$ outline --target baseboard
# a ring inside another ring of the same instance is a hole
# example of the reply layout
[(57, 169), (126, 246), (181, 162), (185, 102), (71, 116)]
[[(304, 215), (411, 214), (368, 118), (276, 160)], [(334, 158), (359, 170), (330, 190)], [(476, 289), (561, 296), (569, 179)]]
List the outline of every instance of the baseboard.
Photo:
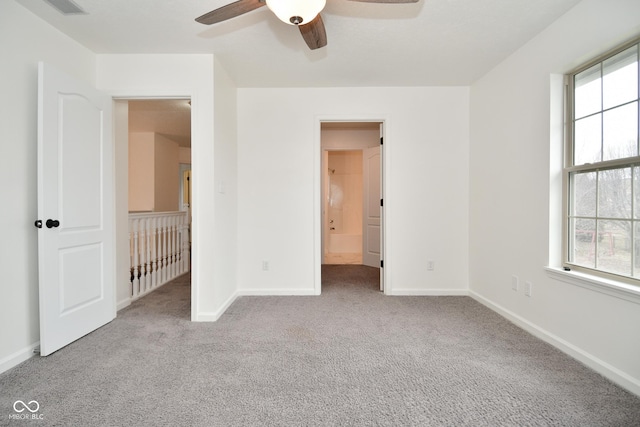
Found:
[(193, 322), (214, 322), (218, 320), (219, 318), (223, 313), (218, 312), (214, 313), (206, 312), (202, 312), (204, 313), (197, 313), (192, 319)]
[(241, 289), (237, 291), (238, 296), (313, 296), (317, 295), (314, 288), (305, 288), (303, 289)]
[(540, 339), (555, 347), (623, 388), (640, 397), (640, 380), (637, 379), (614, 367), (598, 358), (532, 323), (512, 312), (494, 303), (473, 291), (469, 291), (469, 295), (474, 299), (509, 320), (516, 325)]
[(118, 302), (117, 303), (116, 310), (119, 311), (124, 308), (132, 304), (130, 303), (132, 302), (130, 297), (128, 297)]
[(12, 354), (0, 360), (0, 373), (6, 372), (14, 367), (35, 356), (34, 350), (39, 346), (39, 341), (27, 347)]
[(214, 322), (218, 320), (224, 313), (233, 303), (238, 297), (238, 292), (236, 292), (230, 296), (221, 307), (220, 309), (214, 312), (198, 312), (193, 315), (191, 320), (195, 322)]
[(238, 297), (245, 296), (311, 296), (316, 295), (314, 289), (270, 289), (266, 290), (262, 289), (242, 289), (237, 291), (227, 299), (220, 309), (214, 312), (201, 312), (197, 313), (192, 317), (192, 321), (201, 322), (213, 322), (217, 321)]
[(469, 296), (469, 291), (466, 289), (399, 289), (393, 288), (389, 294), (393, 296)]

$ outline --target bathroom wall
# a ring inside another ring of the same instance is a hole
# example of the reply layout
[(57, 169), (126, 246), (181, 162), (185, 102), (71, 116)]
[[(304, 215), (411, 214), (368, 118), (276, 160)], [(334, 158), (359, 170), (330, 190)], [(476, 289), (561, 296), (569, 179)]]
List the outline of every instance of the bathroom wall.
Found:
[(362, 249), (362, 218), (363, 200), (362, 190), (363, 186), (362, 161), (362, 151), (358, 150), (351, 151), (328, 151), (328, 167), (329, 189), (328, 200), (329, 242), (326, 252), (333, 253), (360, 253)]

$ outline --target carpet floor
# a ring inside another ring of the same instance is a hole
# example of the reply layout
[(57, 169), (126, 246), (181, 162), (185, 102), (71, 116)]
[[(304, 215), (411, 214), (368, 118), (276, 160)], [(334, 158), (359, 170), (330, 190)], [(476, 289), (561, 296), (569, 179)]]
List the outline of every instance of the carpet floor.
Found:
[[(323, 266), (322, 296), (239, 297), (216, 323), (190, 323), (190, 287), (187, 276), (179, 278), (120, 311), (113, 322), (47, 357), (31, 359), (0, 376), (0, 425), (119, 426), (640, 426), (640, 399), (516, 326), (469, 297), (389, 297), (379, 293), (378, 269), (353, 265)], [(16, 401), (38, 402), (37, 420), (17, 419)]]

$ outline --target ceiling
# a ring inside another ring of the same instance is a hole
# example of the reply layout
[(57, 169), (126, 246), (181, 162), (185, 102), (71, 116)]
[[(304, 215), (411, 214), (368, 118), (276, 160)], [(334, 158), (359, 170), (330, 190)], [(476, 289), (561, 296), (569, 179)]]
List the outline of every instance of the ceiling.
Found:
[(169, 100), (131, 100), (128, 102), (129, 114), (129, 132), (153, 132), (164, 136), (172, 140), (183, 147), (190, 147), (191, 143), (191, 110), (190, 101), (186, 99), (173, 99)]
[(43, 0), (14, 0), (96, 53), (214, 53), (239, 87), (308, 87), (435, 86), (470, 85), (581, 0), (421, 0), (412, 4), (376, 4), (345, 0), (329, 0), (322, 14), (327, 33), (328, 46), (314, 51), (309, 51), (296, 27), (280, 22), (267, 6), (213, 26), (200, 25), (193, 19), (232, 0), (73, 0), (88, 13), (84, 15), (63, 15)]
[[(64, 15), (43, 0), (14, 0), (97, 54), (170, 53), (214, 53), (239, 87), (324, 87), (435, 86), (470, 85), (581, 0), (421, 0), (412, 4), (378, 4), (344, 0), (329, 0), (322, 14), (327, 33), (328, 46), (314, 51), (308, 49), (297, 28), (279, 21), (267, 6), (213, 26), (198, 24), (194, 18), (235, 0), (73, 0), (88, 14), (80, 15)], [(129, 124), (131, 132), (156, 132), (186, 147), (190, 146), (190, 106), (187, 100), (140, 100), (129, 102)], [(325, 128), (350, 126), (354, 124), (327, 124)]]

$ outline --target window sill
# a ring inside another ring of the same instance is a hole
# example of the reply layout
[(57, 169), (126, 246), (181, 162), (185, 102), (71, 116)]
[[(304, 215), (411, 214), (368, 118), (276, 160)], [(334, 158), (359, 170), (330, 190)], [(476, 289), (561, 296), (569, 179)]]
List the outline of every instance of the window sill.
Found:
[(552, 278), (560, 281), (619, 298), (638, 304), (640, 304), (640, 287), (631, 285), (621, 282), (574, 271), (566, 271), (562, 269), (553, 267), (545, 267), (548, 276)]

